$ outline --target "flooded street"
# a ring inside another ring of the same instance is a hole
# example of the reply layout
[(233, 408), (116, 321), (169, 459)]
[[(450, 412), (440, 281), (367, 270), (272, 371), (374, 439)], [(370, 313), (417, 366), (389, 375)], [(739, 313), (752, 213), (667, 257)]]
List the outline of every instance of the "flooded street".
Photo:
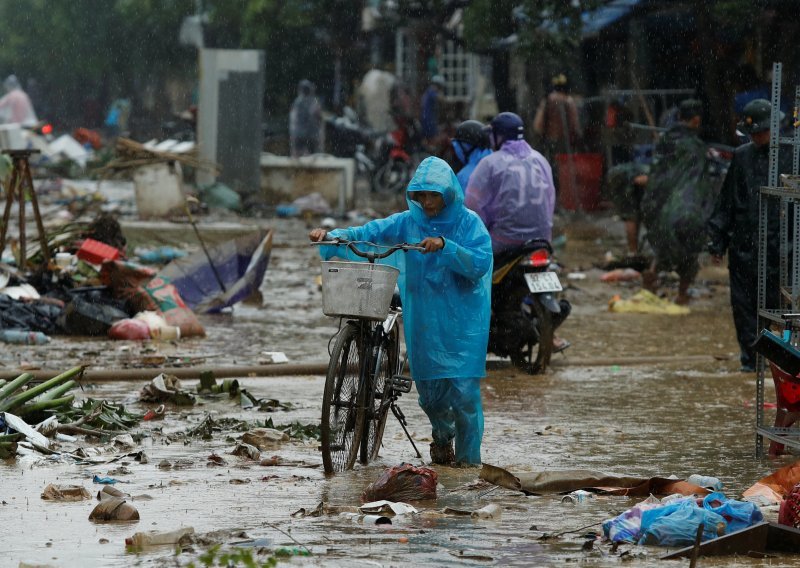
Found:
[[(500, 488), (470, 488), (480, 470), (436, 467), (441, 485), (438, 500), (417, 505), (424, 513), (407, 522), (388, 526), (363, 526), (337, 516), (291, 517), (300, 508), (311, 510), (321, 502), (344, 506), (359, 505), (361, 492), (387, 467), (404, 461), (419, 464), (397, 421), (390, 416), (379, 461), (326, 479), (320, 467), (267, 467), (229, 454), (242, 432), (228, 430), (207, 441), (183, 436), (207, 416), (234, 418), (262, 426), (269, 417), (276, 425), (318, 423), (324, 376), (241, 378), (240, 384), (255, 396), (292, 404), (289, 410), (270, 412), (243, 410), (227, 398), (200, 399), (194, 408), (168, 407), (164, 420), (143, 422), (136, 428), (149, 463), (125, 459), (104, 465), (78, 465), (31, 457), (0, 463), (0, 519), (7, 531), (2, 566), (17, 566), (20, 561), (55, 566), (184, 566), (205, 550), (200, 544), (177, 556), (171, 545), (128, 553), (123, 540), (136, 532), (192, 526), (197, 534), (226, 531), (217, 541), (228, 544), (255, 539), (258, 546), (311, 549), (311, 557), (294, 557), (293, 563), (349, 566), (482, 564), (540, 566), (577, 562), (593, 566), (618, 566), (623, 562), (618, 553), (632, 548), (625, 565), (653, 567), (666, 548), (623, 546), (613, 555), (606, 544), (582, 551), (587, 533), (603, 534), (600, 523), (635, 505), (640, 499), (601, 496), (576, 505), (561, 503), (561, 496), (530, 497)], [(562, 279), (574, 311), (560, 331), (573, 344), (545, 376), (529, 377), (494, 359), (483, 389), (485, 424), (482, 460), (513, 472), (578, 469), (644, 477), (699, 474), (719, 477), (731, 498), (793, 458), (754, 460), (755, 375), (738, 373), (738, 350), (731, 320), (726, 270), (705, 267), (699, 278), (689, 316), (620, 314), (607, 311), (612, 295), (631, 296), (639, 287), (601, 283), (594, 263), (622, 245), (619, 223), (606, 218), (560, 224), (568, 240), (557, 256), (565, 269)], [(322, 316), (317, 251), (306, 245), (306, 226), (298, 220), (278, 220), (272, 257), (263, 288), (264, 306), (238, 305), (232, 315), (201, 317), (209, 338), (143, 346), (134, 343), (55, 338), (51, 345), (6, 349), (0, 361), (8, 369), (22, 362), (46, 368), (66, 368), (83, 361), (97, 368), (124, 368), (153, 353), (172, 361), (203, 360), (206, 365), (256, 365), (266, 351), (283, 351), (292, 363), (326, 363), (328, 342), (338, 322)], [(121, 479), (116, 487), (130, 495), (141, 516), (140, 522), (95, 524), (87, 520), (95, 502), (57, 503), (41, 500), (40, 493), (48, 483), (83, 485), (94, 495), (101, 486), (91, 482), (94, 474)], [(111, 381), (88, 386), (83, 396), (112, 399), (142, 414), (151, 407), (137, 401), (142, 382)], [(426, 461), (431, 429), (412, 392), (399, 402)], [(317, 441), (289, 441), (261, 456), (279, 455), (283, 460), (321, 464)], [(447, 506), (474, 509), (492, 502), (503, 507), (500, 521), (432, 515)], [(700, 566), (795, 566), (793, 557), (764, 559), (702, 558)], [(207, 460), (215, 452), (228, 463), (217, 467)], [(567, 280), (570, 272), (586, 273), (586, 280)], [(765, 400), (775, 400), (770, 380)], [(562, 538), (542, 539), (542, 534), (562, 533)], [(192, 391), (196, 380), (183, 382)]]

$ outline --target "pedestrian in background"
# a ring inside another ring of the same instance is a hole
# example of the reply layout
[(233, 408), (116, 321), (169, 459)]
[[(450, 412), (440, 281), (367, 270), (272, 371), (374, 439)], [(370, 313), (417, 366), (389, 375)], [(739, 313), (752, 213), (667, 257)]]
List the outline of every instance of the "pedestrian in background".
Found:
[[(758, 275), (759, 188), (768, 183), (771, 103), (764, 99), (756, 99), (744, 106), (744, 119), (737, 127), (752, 140), (736, 149), (713, 213), (708, 223), (709, 242), (708, 249), (715, 264), (721, 264), (724, 253), (728, 253), (731, 305), (740, 351), (741, 372), (755, 371), (756, 356), (751, 346), (757, 337)], [(767, 308), (779, 308), (779, 247), (780, 237), (778, 217), (779, 213), (777, 200), (770, 200), (768, 214), (770, 220), (766, 232), (768, 248), (765, 303)], [(779, 153), (779, 172), (791, 172), (791, 155), (785, 146)]]
[(550, 164), (553, 164), (556, 154), (566, 154), (574, 152), (576, 145), (580, 142), (581, 134), (577, 106), (573, 98), (569, 93), (570, 89), (567, 77), (563, 73), (552, 77), (551, 82), (552, 90), (540, 103), (535, 115), (533, 126), (534, 132), (541, 137), (540, 149)]
[(423, 94), (421, 101), (421, 129), (422, 137), (430, 146), (437, 146), (440, 129), (439, 115), (441, 99), (444, 93), (445, 83), (444, 77), (440, 75), (434, 75), (431, 79), (430, 84)]
[(679, 122), (670, 128), (659, 140), (654, 153), (654, 159), (642, 200), (642, 218), (647, 230), (647, 238), (656, 254), (652, 264), (642, 275), (644, 288), (657, 293), (659, 272), (676, 271), (679, 277), (678, 294), (674, 303), (681, 305), (687, 305), (690, 299), (688, 291), (699, 270), (699, 254), (703, 251), (707, 241), (706, 225), (716, 203), (718, 186), (712, 177), (707, 145), (699, 136), (703, 110), (701, 100), (688, 99), (681, 102), (679, 109)]
[(290, 134), (291, 156), (295, 158), (316, 153), (321, 150), (321, 107), (315, 95), (315, 87), (312, 82), (304, 79), (298, 83), (298, 95), (293, 102), (290, 113)]
[(0, 123), (15, 123), (27, 127), (35, 126), (38, 120), (31, 101), (27, 94), (23, 90), (16, 76), (12, 74), (7, 77), (3, 83), (6, 93), (0, 100)]

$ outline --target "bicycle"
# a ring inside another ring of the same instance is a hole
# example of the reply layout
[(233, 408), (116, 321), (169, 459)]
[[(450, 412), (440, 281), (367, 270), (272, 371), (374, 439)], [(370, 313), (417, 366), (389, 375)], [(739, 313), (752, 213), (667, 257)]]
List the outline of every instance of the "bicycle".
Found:
[[(401, 365), (399, 327), (403, 312), (395, 288), (399, 272), (395, 267), (374, 263), (398, 251), (423, 251), (422, 247), (405, 243), (391, 246), (378, 245), (364, 241), (351, 241), (336, 239), (311, 244), (343, 246), (368, 262), (328, 261), (322, 262), (323, 312), (327, 315), (340, 317), (340, 329), (334, 337), (323, 395), (321, 423), (321, 449), (325, 473), (331, 473), (352, 469), (357, 458), (364, 465), (377, 458), (386, 424), (389, 409), (396, 416), (419, 458), (421, 456), (407, 430), (405, 417), (396, 403), (401, 394), (410, 392), (412, 379), (401, 374), (405, 361)], [(386, 250), (382, 253), (358, 250), (358, 244)]]

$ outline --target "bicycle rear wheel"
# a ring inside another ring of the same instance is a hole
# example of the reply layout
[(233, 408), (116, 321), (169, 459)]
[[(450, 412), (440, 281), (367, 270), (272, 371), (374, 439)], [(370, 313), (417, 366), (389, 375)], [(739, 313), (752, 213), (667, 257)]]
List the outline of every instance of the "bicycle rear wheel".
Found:
[(359, 407), (364, 409), (362, 424), (362, 436), (360, 442), (360, 462), (365, 463), (377, 459), (381, 445), (389, 410), (389, 402), (392, 393), (387, 386), (387, 380), (396, 374), (399, 370), (399, 333), (396, 327), (381, 342), (374, 352), (374, 358), (369, 367), (370, 375), (360, 401)]
[(323, 396), (321, 424), (321, 449), (325, 473), (344, 471), (352, 468), (357, 457), (361, 434), (361, 430), (358, 426), (359, 377), (361, 364), (359, 330), (355, 325), (348, 323), (342, 329), (337, 336), (331, 355)]

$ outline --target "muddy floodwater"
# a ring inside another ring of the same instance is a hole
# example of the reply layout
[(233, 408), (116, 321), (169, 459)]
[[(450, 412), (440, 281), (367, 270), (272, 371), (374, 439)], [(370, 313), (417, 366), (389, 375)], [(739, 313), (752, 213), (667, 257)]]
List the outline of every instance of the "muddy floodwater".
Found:
[[(638, 499), (599, 496), (579, 505), (562, 504), (560, 496), (527, 497), (504, 489), (470, 488), (480, 470), (436, 467), (441, 485), (437, 501), (419, 503), (420, 510), (434, 511), (449, 506), (473, 509), (494, 502), (502, 507), (502, 518), (488, 521), (425, 515), (389, 526), (365, 526), (334, 516), (295, 518), (290, 513), (325, 502), (334, 505), (358, 505), (362, 490), (387, 467), (402, 462), (420, 463), (397, 423), (390, 417), (379, 462), (326, 478), (319, 467), (267, 467), (229, 454), (241, 432), (226, 431), (207, 441), (180, 436), (208, 415), (258, 421), (318, 423), (324, 376), (241, 378), (242, 385), (257, 398), (273, 398), (292, 405), (290, 410), (269, 412), (242, 409), (228, 398), (200, 399), (194, 408), (168, 408), (165, 419), (140, 423), (141, 447), (150, 459), (145, 465), (129, 459), (103, 465), (85, 465), (28, 457), (0, 464), (0, 520), (4, 533), (0, 566), (17, 566), (20, 561), (55, 566), (183, 566), (196, 559), (206, 548), (196, 543), (178, 556), (170, 545), (131, 553), (123, 541), (135, 532), (192, 526), (198, 535), (220, 530), (218, 541), (226, 545), (241, 542), (270, 549), (308, 547), (313, 556), (290, 559), (295, 564), (358, 566), (393, 565), (493, 565), (546, 566), (577, 562), (588, 566), (656, 566), (665, 548), (624, 546), (615, 553), (600, 543), (587, 552), (581, 549), (590, 533), (602, 534), (600, 523), (634, 505)], [(529, 377), (495, 361), (483, 386), (485, 421), (482, 461), (516, 471), (583, 469), (644, 477), (701, 474), (720, 478), (729, 497), (738, 497), (749, 485), (795, 458), (754, 460), (755, 376), (738, 372), (738, 352), (730, 314), (726, 270), (706, 266), (700, 274), (689, 316), (617, 314), (607, 311), (613, 295), (631, 296), (639, 286), (601, 283), (595, 263), (601, 263), (605, 252), (622, 248), (618, 222), (604, 221), (561, 223), (568, 240), (558, 256), (565, 269), (562, 278), (575, 309), (560, 333), (573, 343), (545, 376)], [(63, 370), (81, 361), (112, 369), (135, 366), (143, 357), (157, 355), (165, 360), (225, 365), (258, 363), (264, 351), (283, 351), (293, 363), (326, 361), (328, 340), (336, 330), (336, 322), (321, 315), (317, 252), (304, 244), (305, 225), (298, 221), (279, 221), (262, 306), (238, 305), (232, 315), (202, 318), (209, 338), (146, 346), (101, 340), (55, 339), (49, 346), (5, 349), (0, 362), (10, 369), (21, 363)], [(95, 502), (55, 503), (41, 500), (40, 493), (48, 483), (83, 485), (94, 495), (101, 486), (91, 482), (94, 474), (114, 476), (142, 517), (138, 523), (95, 524), (87, 520)], [(83, 395), (122, 402), (139, 413), (151, 407), (137, 401), (142, 382), (108, 382), (89, 385)], [(427, 460), (430, 429), (413, 392), (400, 399), (413, 436)], [(314, 465), (322, 463), (316, 441), (289, 441), (263, 454)], [(796, 566), (800, 559), (787, 556), (764, 559), (738, 558), (702, 559), (699, 566)], [(210, 466), (208, 458), (213, 452), (225, 458), (226, 466)], [(565, 533), (558, 539), (541, 539), (543, 533)], [(567, 279), (567, 273), (585, 273), (585, 279)], [(770, 384), (765, 399), (775, 400)]]

